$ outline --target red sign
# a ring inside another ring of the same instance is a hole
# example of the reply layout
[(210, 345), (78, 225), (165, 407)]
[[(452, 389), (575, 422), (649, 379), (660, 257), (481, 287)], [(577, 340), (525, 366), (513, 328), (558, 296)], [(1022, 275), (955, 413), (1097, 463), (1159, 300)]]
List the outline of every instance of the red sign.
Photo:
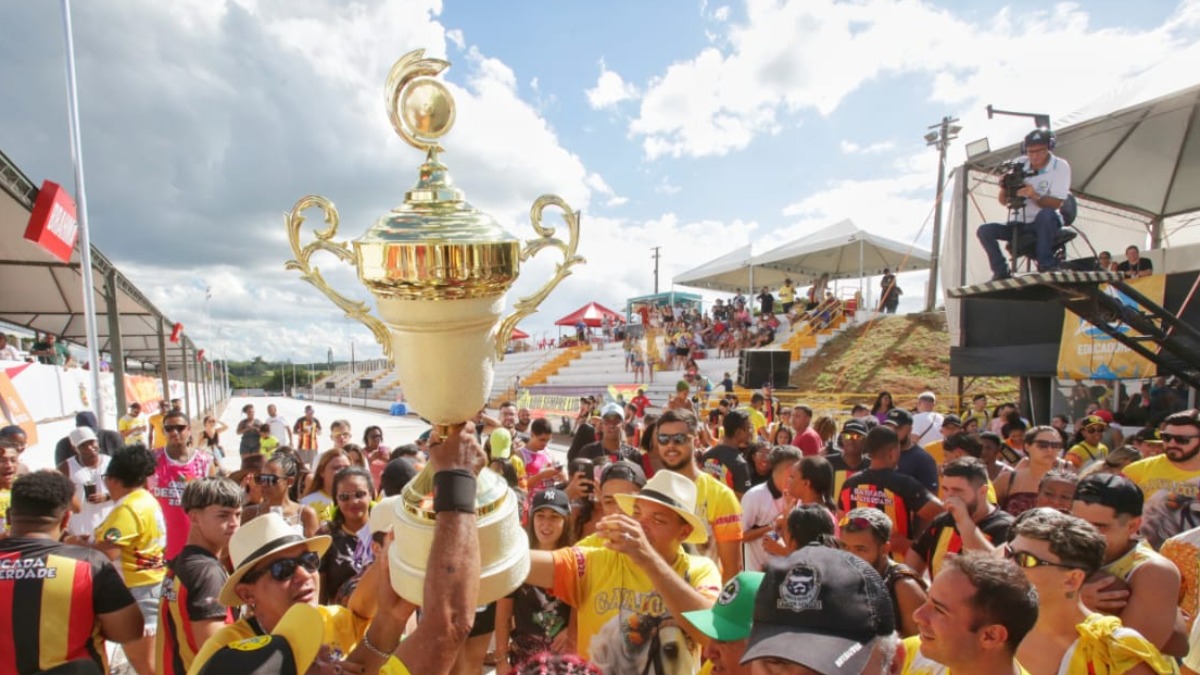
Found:
[(183, 332), (184, 327), (182, 323), (175, 323), (172, 330), (169, 340), (172, 343), (178, 343)]
[(46, 179), (42, 186), (35, 204), (24, 236), (28, 240), (36, 243), (52, 255), (63, 262), (69, 262), (78, 234), (75, 201), (60, 185)]

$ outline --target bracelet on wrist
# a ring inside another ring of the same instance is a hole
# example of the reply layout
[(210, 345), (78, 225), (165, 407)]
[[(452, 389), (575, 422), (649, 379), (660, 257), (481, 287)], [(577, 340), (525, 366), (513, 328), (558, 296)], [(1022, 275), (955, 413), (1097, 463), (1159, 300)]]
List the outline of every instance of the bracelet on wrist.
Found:
[(366, 649), (376, 656), (385, 660), (389, 659), (400, 644), (400, 640), (398, 640), (391, 650), (384, 650), (373, 644), (369, 637), (369, 631), (365, 631), (361, 642)]

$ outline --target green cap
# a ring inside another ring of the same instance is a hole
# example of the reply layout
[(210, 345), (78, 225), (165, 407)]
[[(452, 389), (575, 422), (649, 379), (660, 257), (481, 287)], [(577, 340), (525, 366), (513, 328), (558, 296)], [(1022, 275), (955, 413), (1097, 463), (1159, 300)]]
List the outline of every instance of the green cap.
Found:
[(711, 609), (684, 612), (683, 616), (701, 632), (710, 638), (723, 642), (732, 642), (749, 638), (754, 610), (755, 598), (764, 576), (763, 572), (742, 572), (729, 581), (725, 586)]

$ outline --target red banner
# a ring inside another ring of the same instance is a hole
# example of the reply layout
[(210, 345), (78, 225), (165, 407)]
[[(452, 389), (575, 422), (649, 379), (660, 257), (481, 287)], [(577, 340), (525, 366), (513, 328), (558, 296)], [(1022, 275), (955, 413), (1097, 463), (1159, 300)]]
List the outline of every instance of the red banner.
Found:
[(171, 343), (178, 343), (180, 339), (184, 327), (182, 323), (175, 323), (174, 325), (169, 339)]
[(78, 234), (75, 200), (61, 187), (52, 181), (46, 180), (42, 186), (32, 212), (24, 237), (40, 246), (63, 263), (69, 262)]

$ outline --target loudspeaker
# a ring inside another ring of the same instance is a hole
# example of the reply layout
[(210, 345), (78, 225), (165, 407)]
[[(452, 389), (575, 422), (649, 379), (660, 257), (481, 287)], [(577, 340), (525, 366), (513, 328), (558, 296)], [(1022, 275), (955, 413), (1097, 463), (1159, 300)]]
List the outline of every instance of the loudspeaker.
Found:
[(372, 389), (373, 385), (373, 380), (368, 378), (360, 379), (360, 384), (359, 389)]
[(738, 384), (744, 388), (753, 389), (761, 388), (764, 384), (769, 383), (776, 388), (784, 388), (788, 386), (790, 370), (790, 352), (786, 350), (742, 350), (739, 355), (738, 370)]
[(334, 389), (336, 388), (336, 384), (332, 381), (328, 381), (324, 383), (324, 388), (327, 389)]

